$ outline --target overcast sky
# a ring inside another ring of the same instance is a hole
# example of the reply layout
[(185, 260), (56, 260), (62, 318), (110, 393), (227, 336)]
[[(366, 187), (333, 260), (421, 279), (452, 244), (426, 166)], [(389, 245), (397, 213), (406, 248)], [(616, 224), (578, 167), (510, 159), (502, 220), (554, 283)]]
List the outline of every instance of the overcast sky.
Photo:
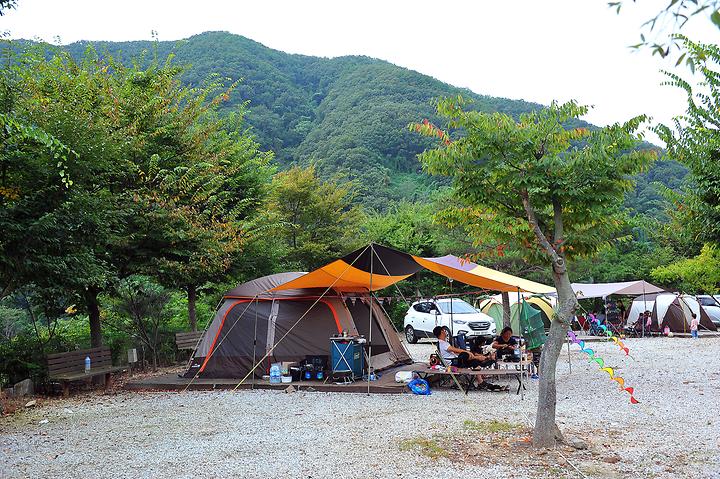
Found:
[[(684, 111), (685, 100), (678, 90), (660, 85), (663, 77), (658, 70), (675, 65), (645, 51), (636, 53), (627, 47), (638, 41), (641, 24), (666, 4), (667, 0), (640, 0), (640, 6), (629, 2), (619, 17), (603, 0), (391, 1), (364, 0), (360, 2), (300, 0), (225, 1), (145, 0), (106, 1), (100, 0), (18, 0), (18, 8), (0, 18), (0, 29), (13, 38), (37, 38), (56, 43), (69, 43), (79, 40), (127, 40), (150, 39), (154, 29), (160, 40), (176, 40), (209, 30), (223, 30), (242, 35), (284, 52), (331, 57), (352, 54), (376, 57), (435, 77), (443, 81), (478, 93), (549, 104), (553, 100), (575, 99), (595, 107), (585, 119), (602, 126), (645, 113), (664, 123)], [(699, 40), (717, 43), (718, 31), (704, 17), (689, 24), (683, 32)], [(690, 75), (686, 68), (680, 70), (683, 75)]]

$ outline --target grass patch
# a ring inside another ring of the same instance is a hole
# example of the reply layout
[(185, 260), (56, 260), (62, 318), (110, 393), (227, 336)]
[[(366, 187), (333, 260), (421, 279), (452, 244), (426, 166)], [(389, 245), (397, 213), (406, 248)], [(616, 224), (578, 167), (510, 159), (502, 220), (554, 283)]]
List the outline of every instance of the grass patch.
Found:
[(492, 420), (485, 422), (479, 422), (471, 420), (464, 420), (463, 425), (464, 429), (470, 431), (495, 433), (508, 432), (515, 430), (520, 427), (520, 425), (503, 421)]
[(425, 456), (435, 460), (440, 458), (449, 456), (449, 452), (441, 445), (437, 439), (419, 438), (409, 438), (401, 441), (399, 447), (401, 451), (407, 451), (416, 450)]

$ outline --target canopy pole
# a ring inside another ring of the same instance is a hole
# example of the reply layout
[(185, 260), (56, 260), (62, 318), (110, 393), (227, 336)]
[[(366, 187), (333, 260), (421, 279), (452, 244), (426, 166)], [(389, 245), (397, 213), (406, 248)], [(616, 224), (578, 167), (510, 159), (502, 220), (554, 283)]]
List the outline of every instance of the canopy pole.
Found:
[(643, 313), (641, 323), (642, 321), (642, 336), (644, 339), (645, 333), (645, 323), (646, 321), (644, 313), (647, 311), (646, 297), (645, 286), (645, 282), (643, 279)]
[[(524, 305), (521, 301), (521, 294), (520, 287), (517, 288), (518, 300), (518, 320), (520, 343), (520, 384), (521, 400), (524, 400), (524, 376), (523, 367), (522, 347), (523, 339), (522, 330), (521, 315), (523, 311)], [(524, 366), (528, 368), (529, 373), (529, 364)]]
[(368, 350), (367, 394), (368, 396), (370, 393), (370, 380), (372, 372), (372, 368), (371, 364), (372, 360), (372, 332), (373, 310), (373, 297), (372, 293), (373, 289), (372, 282), (373, 282), (374, 252), (374, 244), (370, 243), (370, 270), (369, 293), (369, 327)]
[[(253, 346), (253, 365), (255, 364), (256, 358), (257, 333), (258, 306), (258, 301), (256, 297), (255, 304), (256, 304), (255, 309), (254, 333)], [(254, 390), (255, 381), (251, 381), (251, 390)], [(271, 315), (272, 313), (272, 305), (274, 304), (274, 300), (271, 304)]]

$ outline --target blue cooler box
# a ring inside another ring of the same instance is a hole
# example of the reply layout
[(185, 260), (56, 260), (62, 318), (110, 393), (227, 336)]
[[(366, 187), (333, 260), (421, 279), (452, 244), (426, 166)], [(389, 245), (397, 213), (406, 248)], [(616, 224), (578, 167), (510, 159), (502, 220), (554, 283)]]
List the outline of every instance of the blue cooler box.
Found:
[(330, 338), (331, 366), (332, 375), (336, 378), (344, 377), (361, 378), (364, 370), (364, 363), (363, 344), (359, 343), (352, 338), (344, 337), (335, 337)]

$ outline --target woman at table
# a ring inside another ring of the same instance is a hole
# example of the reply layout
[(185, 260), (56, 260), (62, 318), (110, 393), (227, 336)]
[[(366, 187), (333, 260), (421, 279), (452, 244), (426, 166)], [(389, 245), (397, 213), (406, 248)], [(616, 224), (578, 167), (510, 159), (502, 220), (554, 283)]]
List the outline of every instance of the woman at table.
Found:
[(507, 355), (515, 355), (515, 350), (519, 348), (519, 345), (516, 338), (514, 337), (512, 328), (510, 326), (503, 328), (500, 335), (496, 337), (491, 347), (496, 350), (496, 357), (499, 359)]

